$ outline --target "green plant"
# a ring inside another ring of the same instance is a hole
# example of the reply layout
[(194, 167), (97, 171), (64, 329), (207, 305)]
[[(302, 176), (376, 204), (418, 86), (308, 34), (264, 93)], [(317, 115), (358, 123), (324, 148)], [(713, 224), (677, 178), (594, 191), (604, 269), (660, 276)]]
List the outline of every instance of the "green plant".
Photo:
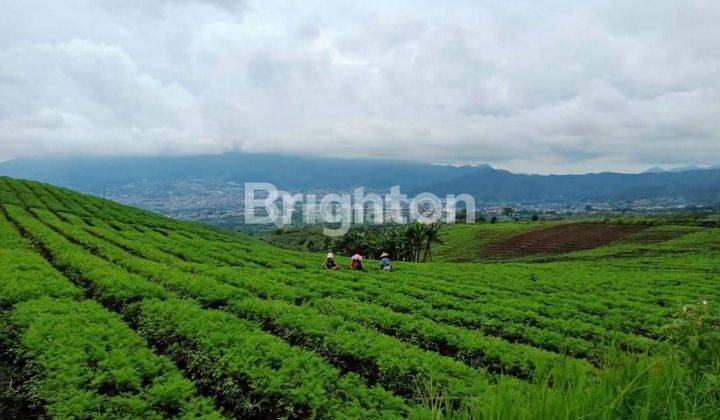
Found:
[[(563, 222), (513, 223), (443, 226), (433, 243), (432, 226), (418, 225), (355, 230), (347, 246), (361, 244), (369, 255), (389, 249), (408, 260), (437, 260), (427, 264), (399, 263), (392, 275), (373, 270), (363, 273), (320, 270), (323, 255), (276, 248), (253, 238), (175, 220), (43, 184), (0, 178), (0, 313), (3, 351), (14, 356), (8, 374), (22, 403), (58, 417), (166, 417), (219, 416), (214, 406), (232, 416), (306, 417), (517, 418), (666, 418), (691, 419), (720, 417), (718, 389), (718, 312), (714, 305), (720, 293), (717, 251), (720, 247), (720, 230), (626, 216), (626, 224), (648, 223), (649, 228), (625, 241), (589, 250), (532, 260), (453, 264), (436, 261), (477, 261), (476, 251), (491, 242)], [(196, 396), (198, 388), (214, 401)], [(464, 255), (453, 254), (459, 248), (471, 249)]]

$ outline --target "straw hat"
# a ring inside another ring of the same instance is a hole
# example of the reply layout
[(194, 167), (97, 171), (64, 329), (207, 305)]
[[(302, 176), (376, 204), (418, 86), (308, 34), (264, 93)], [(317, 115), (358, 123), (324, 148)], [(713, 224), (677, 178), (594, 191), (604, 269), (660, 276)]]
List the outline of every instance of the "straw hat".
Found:
[(328, 259), (334, 259), (334, 257), (333, 253), (328, 253), (326, 257)]
[(380, 258), (384, 258), (389, 257), (389, 254), (385, 252), (383, 252), (380, 257)]

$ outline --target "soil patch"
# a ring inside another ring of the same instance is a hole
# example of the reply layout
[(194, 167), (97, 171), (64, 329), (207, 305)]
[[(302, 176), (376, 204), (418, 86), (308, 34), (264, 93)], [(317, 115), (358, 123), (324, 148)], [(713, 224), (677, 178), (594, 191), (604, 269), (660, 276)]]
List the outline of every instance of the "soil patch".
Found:
[(502, 241), (491, 244), (482, 252), (486, 258), (511, 258), (541, 254), (559, 254), (591, 249), (609, 244), (638, 233), (648, 228), (647, 226), (637, 225), (618, 225), (587, 223), (571, 223), (529, 232), (516, 235)]

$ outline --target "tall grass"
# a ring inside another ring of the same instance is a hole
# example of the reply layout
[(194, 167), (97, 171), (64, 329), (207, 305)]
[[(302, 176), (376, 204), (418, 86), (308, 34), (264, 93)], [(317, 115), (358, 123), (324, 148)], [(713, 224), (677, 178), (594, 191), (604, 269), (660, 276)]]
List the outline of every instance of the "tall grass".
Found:
[(492, 394), (476, 401), (465, 400), (459, 411), (455, 400), (450, 407), (436, 402), (449, 399), (437, 395), (433, 400), (435, 418), (508, 419), (648, 419), (720, 419), (720, 317), (711, 315), (707, 302), (693, 305), (687, 305), (668, 328), (672, 338), (655, 354), (631, 354), (620, 351), (616, 345), (608, 345), (602, 354), (601, 368), (594, 377), (571, 372), (559, 376), (557, 372), (540, 374), (526, 387), (518, 387), (516, 381), (500, 381)]

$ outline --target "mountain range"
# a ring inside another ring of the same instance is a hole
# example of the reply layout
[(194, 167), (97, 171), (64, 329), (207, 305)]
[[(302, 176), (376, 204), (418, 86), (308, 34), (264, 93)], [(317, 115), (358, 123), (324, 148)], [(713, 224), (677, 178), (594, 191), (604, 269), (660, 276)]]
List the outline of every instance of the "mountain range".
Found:
[(596, 202), (622, 202), (642, 200), (681, 200), (690, 204), (720, 204), (720, 168), (684, 168), (668, 171), (661, 168), (652, 168), (642, 174), (600, 173), (577, 175), (540, 175), (518, 174), (486, 165), (474, 166), (448, 166), (388, 160), (319, 158), (264, 154), (229, 153), (218, 155), (205, 155), (174, 157), (110, 157), (82, 156), (36, 159), (16, 159), (0, 164), (0, 174), (50, 183), (97, 194), (104, 190), (141, 182), (148, 182), (159, 185), (191, 180), (211, 183), (226, 182), (269, 182), (281, 189), (296, 191), (346, 191), (359, 186), (371, 189), (386, 189), (399, 184), (403, 191), (412, 194), (426, 191), (440, 195), (468, 193), (473, 195), (477, 203), (500, 203), (505, 202), (525, 204)]
[(477, 202), (507, 202), (527, 204), (555, 203), (562, 204), (585, 202), (629, 202), (643, 200), (680, 200), (694, 204), (720, 204), (720, 170), (712, 169), (671, 172), (632, 174), (612, 173), (608, 172), (579, 175), (535, 175), (517, 174), (497, 169), (482, 168), (471, 173), (434, 185), (424, 186), (422, 190), (440, 195), (465, 193), (473, 195)]
[(720, 169), (720, 164), (707, 167), (703, 167), (695, 165), (685, 166), (666, 169), (656, 166), (647, 169), (643, 173), (653, 173), (676, 172), (684, 172), (700, 170), (707, 170)]
[(0, 164), (0, 174), (51, 183), (88, 192), (99, 193), (104, 189), (142, 181), (150, 181), (156, 183), (169, 183), (186, 180), (205, 180), (213, 182), (269, 182), (282, 189), (293, 190), (345, 190), (359, 186), (370, 188), (386, 188), (393, 185), (400, 185), (405, 189), (415, 188), (471, 173), (479, 168), (471, 166), (453, 167), (391, 160), (319, 158), (264, 154), (227, 153), (218, 155), (202, 155), (175, 157), (109, 157), (87, 156), (35, 159), (16, 159)]

